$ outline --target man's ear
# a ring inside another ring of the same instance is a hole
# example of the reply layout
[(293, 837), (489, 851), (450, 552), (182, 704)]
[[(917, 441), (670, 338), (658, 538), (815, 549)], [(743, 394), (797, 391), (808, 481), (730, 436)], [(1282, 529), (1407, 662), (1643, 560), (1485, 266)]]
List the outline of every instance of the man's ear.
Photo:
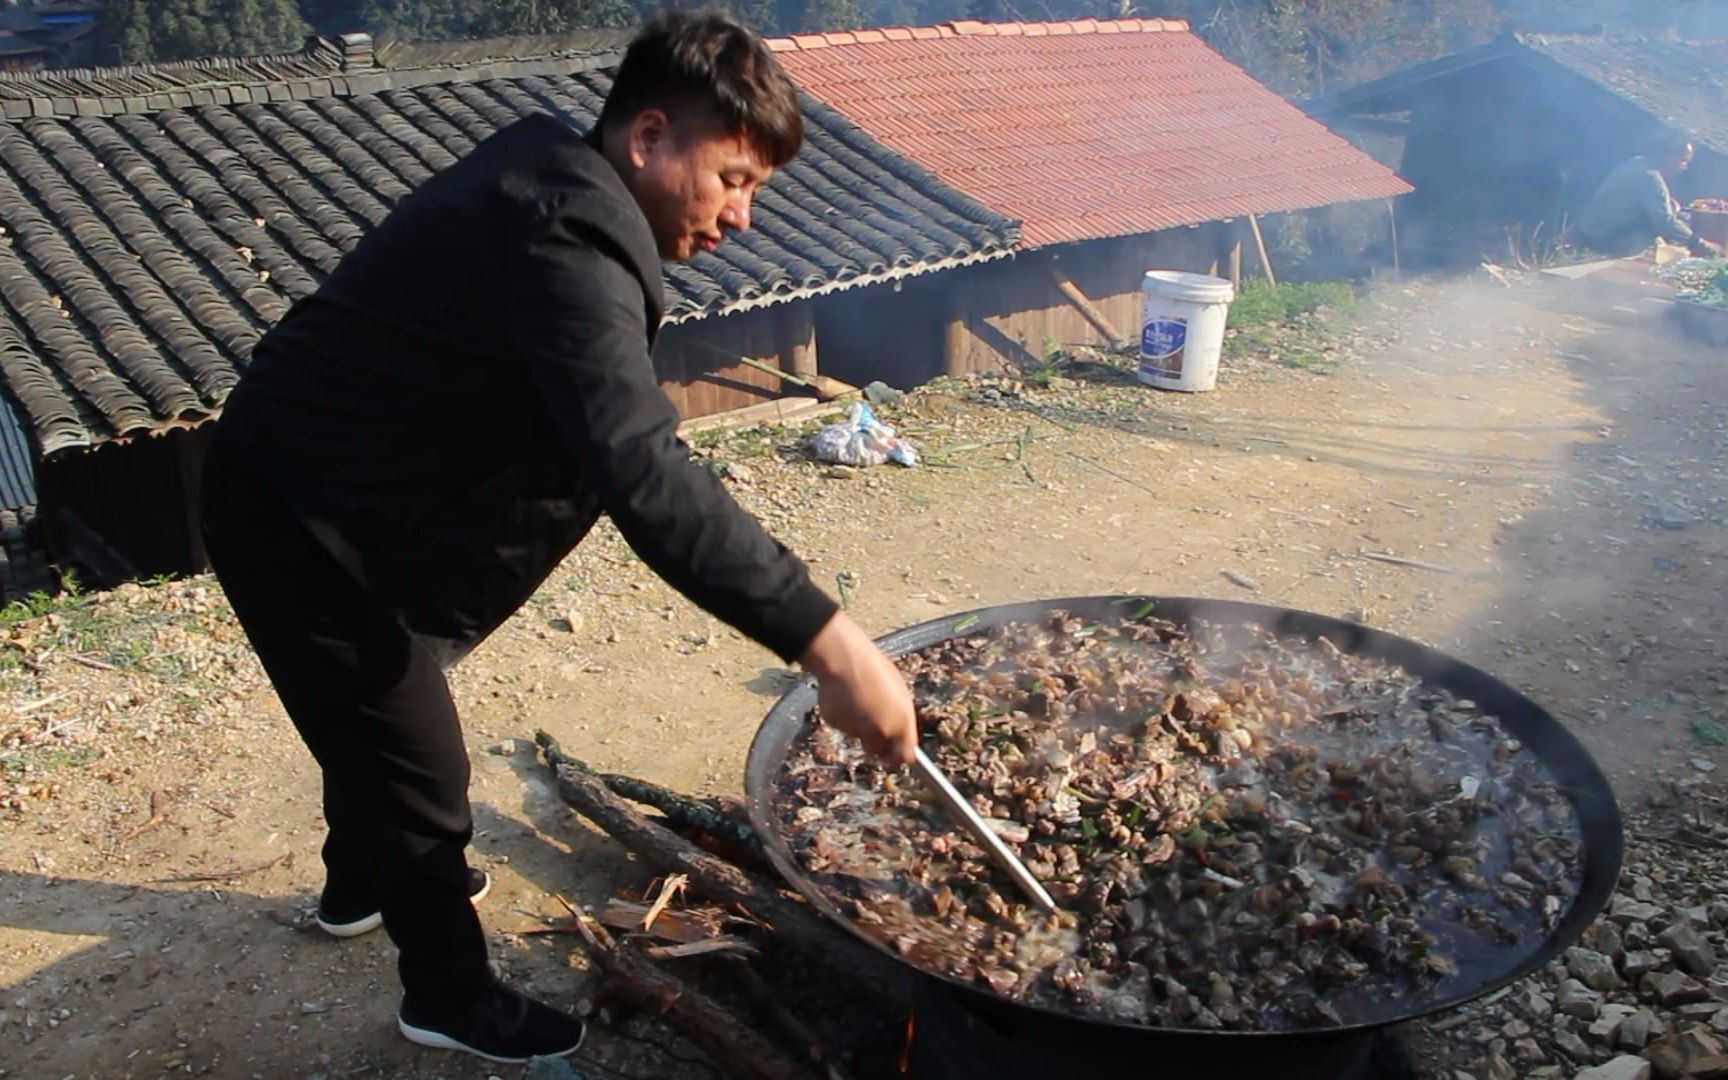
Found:
[(639, 112), (631, 123), (628, 131), (627, 150), (630, 163), (636, 169), (643, 169), (651, 157), (671, 139), (670, 119), (662, 109), (650, 108)]

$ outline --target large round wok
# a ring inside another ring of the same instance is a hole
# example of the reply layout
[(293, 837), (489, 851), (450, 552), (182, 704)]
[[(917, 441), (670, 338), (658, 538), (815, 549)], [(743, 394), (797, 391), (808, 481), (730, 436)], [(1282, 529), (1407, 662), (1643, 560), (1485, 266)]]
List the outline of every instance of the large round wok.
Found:
[[(1347, 1027), (1322, 1029), (1329, 1035), (1359, 1033), (1457, 1006), (1509, 984), (1537, 970), (1576, 939), (1607, 903), (1619, 875), (1623, 851), (1622, 819), (1607, 780), (1576, 738), (1540, 706), (1489, 674), (1406, 639), (1349, 622), (1305, 612), (1248, 603), (1197, 599), (1104, 596), (1025, 602), (960, 613), (898, 631), (878, 641), (887, 653), (897, 656), (1007, 622), (1037, 620), (1056, 609), (1087, 619), (1112, 622), (1153, 600), (1155, 616), (1180, 623), (1199, 617), (1216, 624), (1255, 624), (1282, 635), (1329, 639), (1341, 651), (1393, 661), (1429, 684), (1475, 702), (1542, 761), (1574, 803), (1582, 835), (1582, 878), (1576, 899), (1551, 934), (1498, 953), (1474, 970), (1465, 967), (1444, 992), (1411, 1002), (1406, 1012)], [(747, 809), (777, 870), (824, 915), (871, 946), (905, 964), (905, 960), (860, 929), (806, 875), (787, 844), (773, 806), (775, 786), (789, 752), (817, 701), (814, 683), (808, 678), (782, 697), (766, 717), (750, 748), (746, 772)], [(1085, 1018), (1007, 999), (981, 985), (919, 969), (921, 976), (946, 983), (971, 1006), (1010, 1024), (1060, 1024), (1118, 1041), (1134, 1033), (1166, 1039), (1187, 1036), (1208, 1040), (1275, 1040), (1321, 1033), (1183, 1030)]]

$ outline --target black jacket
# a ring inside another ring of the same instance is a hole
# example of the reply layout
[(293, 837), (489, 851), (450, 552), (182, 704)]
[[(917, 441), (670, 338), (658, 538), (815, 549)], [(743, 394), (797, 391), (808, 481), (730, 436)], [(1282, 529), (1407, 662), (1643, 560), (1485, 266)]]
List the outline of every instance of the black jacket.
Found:
[(788, 660), (799, 655), (836, 608), (793, 555), (766, 534), (676, 437), (678, 414), (659, 386), (649, 355), (664, 305), (660, 263), (648, 223), (615, 171), (592, 144), (560, 119), (538, 113), (504, 128), (407, 197), (347, 255), (319, 290), (296, 305), (262, 340), (220, 420), (218, 442), (242, 451), (341, 560), (417, 632), (471, 645), (508, 617), (605, 512), (647, 565), (692, 601)]

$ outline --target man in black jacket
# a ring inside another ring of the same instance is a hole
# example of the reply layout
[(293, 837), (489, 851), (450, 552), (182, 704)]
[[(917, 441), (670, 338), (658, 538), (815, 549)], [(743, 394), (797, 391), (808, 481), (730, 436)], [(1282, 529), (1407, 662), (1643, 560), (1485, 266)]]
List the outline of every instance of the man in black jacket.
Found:
[(629, 47), (597, 126), (585, 136), (551, 115), (532, 115), (500, 131), (410, 195), (261, 341), (222, 418), (205, 467), (204, 526), (210, 560), (290, 717), (322, 769), (327, 832), (319, 923), (341, 937), (383, 925), (399, 949), (400, 1029), (412, 1041), (507, 1061), (574, 1051), (584, 1035), (580, 1021), (495, 981), (474, 904), (488, 882), (463, 856), (472, 834), (466, 751), (443, 671), (512, 615), (604, 512), (650, 567), (695, 603), (818, 678), (823, 716), (890, 762), (910, 759), (916, 736), (910, 692), (890, 661), (706, 470), (691, 462), (649, 358), (662, 310), (661, 259), (684, 260), (748, 226), (752, 195), (801, 145), (802, 125), (792, 85), (759, 39), (722, 15), (660, 15)]

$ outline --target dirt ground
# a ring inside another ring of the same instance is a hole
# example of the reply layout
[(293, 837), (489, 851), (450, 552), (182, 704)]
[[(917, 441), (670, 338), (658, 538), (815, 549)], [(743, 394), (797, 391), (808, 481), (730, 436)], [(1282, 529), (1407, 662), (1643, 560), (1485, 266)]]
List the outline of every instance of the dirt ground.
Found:
[[(1384, 286), (1339, 344), (1330, 375), (1265, 356), (1231, 363), (1214, 394), (1161, 395), (1101, 366), (1064, 368), (1047, 388), (1000, 383), (936, 387), (887, 412), (928, 456), (925, 468), (838, 472), (802, 457), (797, 432), (747, 433), (712, 449), (742, 501), (758, 513), (875, 632), (1008, 600), (1105, 593), (1242, 598), (1345, 616), (1424, 641), (1487, 669), (1538, 699), (1582, 736), (1628, 804), (1726, 758), (1708, 739), (1728, 704), (1721, 661), (1727, 555), (1728, 374), (1719, 352), (1681, 342), (1627, 311), (1565, 312), (1538, 288), (1456, 282)], [(219, 1077), (481, 1077), (522, 1072), (413, 1048), (394, 1033), (394, 960), (383, 934), (338, 944), (303, 926), (320, 881), (317, 777), (209, 579), (119, 590), (59, 614), (6, 626), (0, 700), (0, 1076), (24, 1078)], [(501, 967), (517, 982), (568, 1007), (589, 978), (568, 936), (526, 934), (562, 911), (553, 894), (588, 903), (648, 882), (618, 849), (566, 814), (529, 747), (538, 726), (591, 763), (689, 791), (738, 791), (750, 737), (789, 675), (773, 658), (670, 592), (604, 529), (451, 678), (468, 723), (478, 829), (473, 858), (497, 879), (483, 912)], [(598, 1031), (591, 1053), (617, 1073), (664, 1076), (658, 1050)], [(1388, 553), (1426, 566), (1375, 561), (1362, 552)]]

